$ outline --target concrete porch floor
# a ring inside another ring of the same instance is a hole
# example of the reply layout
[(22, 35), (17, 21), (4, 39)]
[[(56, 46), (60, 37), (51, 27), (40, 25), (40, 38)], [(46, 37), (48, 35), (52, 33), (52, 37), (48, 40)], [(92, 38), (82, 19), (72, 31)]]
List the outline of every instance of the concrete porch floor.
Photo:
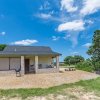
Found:
[(5, 76), (1, 75), (0, 76), (0, 89), (6, 89), (21, 88), (45, 88), (59, 85), (64, 84), (76, 82), (80, 80), (85, 80), (95, 78), (100, 76), (93, 73), (86, 72), (84, 71), (77, 70), (75, 71), (68, 71), (61, 73), (56, 73), (40, 74), (28, 74), (21, 77), (16, 77), (16, 74), (12, 74), (4, 75)]

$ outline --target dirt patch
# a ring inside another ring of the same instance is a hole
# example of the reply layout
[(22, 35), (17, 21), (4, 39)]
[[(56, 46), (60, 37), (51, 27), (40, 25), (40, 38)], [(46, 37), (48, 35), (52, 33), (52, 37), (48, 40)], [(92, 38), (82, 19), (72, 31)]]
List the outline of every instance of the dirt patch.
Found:
[(70, 88), (65, 91), (68, 93), (74, 95), (77, 99), (78, 100), (100, 100), (100, 97), (95, 95), (95, 92), (88, 92), (82, 87), (78, 87), (76, 88)]
[(96, 74), (83, 71), (76, 70), (78, 71), (65, 71), (62, 73), (56, 73), (40, 74), (33, 74), (25, 75), (21, 77), (16, 77), (16, 75), (0, 76), (0, 88), (2, 89), (6, 89), (21, 88), (46, 88), (59, 85), (63, 84), (72, 83), (76, 82), (80, 80), (86, 80), (96, 78), (99, 76), (97, 75)]

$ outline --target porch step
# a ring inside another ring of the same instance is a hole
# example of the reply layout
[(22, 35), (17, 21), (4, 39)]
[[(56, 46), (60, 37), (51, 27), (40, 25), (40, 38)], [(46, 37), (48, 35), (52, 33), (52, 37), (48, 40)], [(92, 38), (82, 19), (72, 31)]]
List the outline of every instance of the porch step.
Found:
[(16, 74), (17, 73), (13, 70), (9, 70), (11, 71), (0, 71), (0, 76), (7, 76)]

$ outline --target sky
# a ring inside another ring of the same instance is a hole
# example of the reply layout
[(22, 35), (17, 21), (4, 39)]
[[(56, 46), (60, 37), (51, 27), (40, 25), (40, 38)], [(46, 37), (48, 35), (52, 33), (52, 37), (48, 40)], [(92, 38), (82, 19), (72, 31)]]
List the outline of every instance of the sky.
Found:
[(48, 46), (52, 48), (52, 50), (53, 50), (62, 54), (61, 58), (60, 56), (60, 61), (63, 61), (64, 57), (71, 55), (81, 55), (85, 58), (89, 58), (89, 57), (86, 53), (86, 52), (91, 44), (92, 40), (92, 37), (95, 30), (100, 29), (100, 0), (0, 0), (0, 44), (17, 45), (22, 45), (27, 46), (25, 45), (34, 46)]

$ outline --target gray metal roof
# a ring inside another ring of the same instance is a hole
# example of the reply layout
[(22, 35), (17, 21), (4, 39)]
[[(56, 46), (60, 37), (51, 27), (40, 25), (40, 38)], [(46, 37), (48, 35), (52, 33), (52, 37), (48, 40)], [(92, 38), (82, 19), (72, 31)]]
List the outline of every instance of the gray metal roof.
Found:
[(6, 48), (2, 51), (0, 51), (0, 55), (60, 55), (62, 54), (52, 51), (50, 47), (44, 46), (9, 46), (5, 47)]

